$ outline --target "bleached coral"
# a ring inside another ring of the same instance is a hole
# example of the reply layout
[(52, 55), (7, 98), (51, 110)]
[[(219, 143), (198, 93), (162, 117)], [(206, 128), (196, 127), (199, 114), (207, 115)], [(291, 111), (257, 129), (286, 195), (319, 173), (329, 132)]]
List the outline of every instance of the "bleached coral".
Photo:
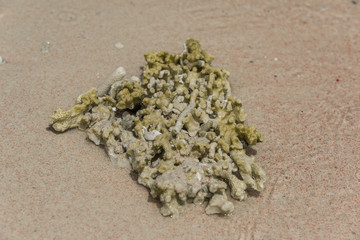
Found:
[(198, 41), (190, 39), (185, 42), (183, 51), (180, 55), (161, 52), (145, 54), (146, 64), (144, 68), (142, 80), (136, 77), (125, 78), (125, 69), (119, 67), (97, 90), (93, 89), (79, 97), (76, 105), (70, 111), (58, 110), (50, 117), (55, 131), (64, 131), (69, 128), (78, 127), (87, 131), (88, 138), (97, 145), (104, 145), (111, 160), (116, 165), (129, 168), (138, 173), (138, 183), (150, 189), (151, 196), (160, 200), (162, 204), (161, 213), (165, 216), (178, 216), (183, 205), (190, 201), (198, 205), (209, 199), (206, 214), (227, 214), (233, 211), (234, 206), (227, 198), (227, 190), (229, 186), (231, 197), (237, 200), (244, 200), (247, 196), (247, 188), (261, 191), (264, 187), (265, 173), (255, 162), (254, 158), (246, 155), (243, 144), (252, 145), (262, 141), (262, 135), (253, 127), (244, 125), (246, 115), (242, 108), (241, 101), (232, 96), (227, 71), (213, 67), (211, 63), (213, 57), (202, 50)]

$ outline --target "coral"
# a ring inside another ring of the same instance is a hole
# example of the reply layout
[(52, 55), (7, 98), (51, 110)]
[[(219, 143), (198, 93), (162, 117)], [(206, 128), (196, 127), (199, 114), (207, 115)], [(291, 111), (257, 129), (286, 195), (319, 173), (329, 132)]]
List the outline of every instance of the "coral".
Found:
[(113, 84), (114, 83), (120, 81), (125, 77), (126, 73), (125, 69), (122, 67), (118, 67), (113, 73), (97, 88), (99, 96), (103, 96), (103, 95), (107, 94)]
[[(98, 95), (97, 94), (97, 90), (94, 88), (86, 93), (78, 97), (77, 103), (73, 108), (69, 110), (65, 110), (59, 109), (55, 110), (54, 114), (50, 116), (51, 121), (52, 120), (51, 124), (54, 130), (62, 132), (70, 128), (79, 127), (81, 126), (81, 122), (87, 123), (85, 113), (88, 113), (91, 109), (91, 108), (99, 103)], [(88, 124), (84, 124), (87, 125), (81, 128), (86, 128)]]
[(206, 213), (209, 214), (226, 214), (233, 211), (234, 210), (234, 206), (231, 202), (227, 200), (227, 197), (224, 191), (221, 191), (221, 193), (215, 193), (211, 198), (207, 207), (206, 208)]
[(254, 157), (246, 155), (244, 147), (263, 141), (261, 134), (252, 126), (246, 126), (244, 122), (246, 117), (241, 101), (231, 95), (228, 71), (211, 66), (213, 57), (202, 49), (199, 42), (190, 38), (184, 45), (184, 50), (179, 54), (170, 54), (166, 52), (157, 52), (145, 54), (146, 63), (141, 80), (136, 77), (126, 78), (124, 68), (120, 67), (97, 89), (92, 89), (78, 98), (77, 103), (70, 111), (58, 110), (50, 117), (53, 128), (57, 131), (64, 131), (70, 128), (77, 127), (86, 131), (89, 139), (97, 145), (104, 145), (111, 161), (118, 166), (129, 168), (138, 173), (138, 183), (150, 189), (151, 196), (160, 200), (163, 205), (160, 210), (162, 215), (177, 217), (181, 212), (182, 206), (190, 202), (200, 204), (209, 199), (206, 214), (227, 214), (233, 212), (234, 206), (227, 198), (227, 191), (235, 200), (244, 200), (247, 196), (247, 189), (260, 191), (264, 188), (265, 173), (255, 162)]

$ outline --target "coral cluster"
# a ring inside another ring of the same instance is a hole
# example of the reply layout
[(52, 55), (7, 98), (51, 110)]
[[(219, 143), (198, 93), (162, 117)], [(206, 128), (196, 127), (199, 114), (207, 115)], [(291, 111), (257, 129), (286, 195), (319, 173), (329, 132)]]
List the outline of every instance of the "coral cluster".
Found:
[(170, 54), (166, 52), (149, 53), (145, 55), (146, 64), (141, 79), (134, 77), (127, 79), (123, 68), (119, 68), (101, 85), (78, 97), (76, 105), (69, 111), (57, 110), (51, 117), (53, 129), (61, 132), (74, 127), (86, 130), (89, 139), (97, 145), (104, 145), (111, 160), (116, 165), (129, 168), (138, 173), (138, 183), (150, 189), (151, 196), (160, 200), (162, 204), (161, 214), (165, 216), (178, 216), (181, 211), (181, 206), (188, 202), (199, 204), (209, 200), (206, 210), (206, 214), (227, 214), (232, 212), (234, 208), (232, 202), (227, 199), (227, 191), (229, 187), (232, 198), (243, 201), (247, 196), (247, 189), (261, 191), (264, 187), (265, 173), (254, 161), (254, 157), (246, 155), (244, 147), (263, 141), (261, 135), (254, 127), (244, 125), (246, 115), (239, 100), (232, 96), (227, 71), (213, 67), (211, 63), (213, 59), (211, 55), (202, 50), (198, 41), (189, 38), (184, 45), (184, 51), (179, 54)]

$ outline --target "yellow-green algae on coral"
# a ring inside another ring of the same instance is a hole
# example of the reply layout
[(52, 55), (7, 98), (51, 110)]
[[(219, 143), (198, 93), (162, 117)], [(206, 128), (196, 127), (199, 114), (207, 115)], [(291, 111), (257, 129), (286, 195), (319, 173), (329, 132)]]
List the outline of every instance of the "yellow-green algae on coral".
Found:
[(138, 173), (138, 183), (149, 188), (151, 196), (160, 200), (162, 204), (160, 211), (163, 216), (178, 216), (184, 204), (191, 202), (200, 204), (207, 200), (206, 214), (227, 214), (232, 212), (234, 208), (233, 203), (227, 199), (227, 188), (233, 199), (242, 200), (246, 199), (248, 189), (260, 191), (264, 188), (265, 173), (255, 162), (254, 157), (246, 155), (244, 145), (254, 145), (263, 140), (261, 134), (252, 126), (243, 125), (246, 117), (240, 100), (232, 96), (228, 78), (230, 72), (211, 66), (213, 57), (202, 49), (198, 41), (190, 39), (185, 42), (183, 51), (179, 54), (171, 54), (167, 52), (154, 52), (145, 54), (146, 63), (141, 79), (136, 77), (126, 78), (124, 69), (120, 67), (102, 84), (96, 89), (92, 89), (79, 97), (75, 106), (68, 111), (58, 110), (50, 116), (52, 128), (61, 132), (74, 127), (86, 130), (89, 139), (97, 145), (104, 145), (111, 160), (116, 165), (129, 168)]

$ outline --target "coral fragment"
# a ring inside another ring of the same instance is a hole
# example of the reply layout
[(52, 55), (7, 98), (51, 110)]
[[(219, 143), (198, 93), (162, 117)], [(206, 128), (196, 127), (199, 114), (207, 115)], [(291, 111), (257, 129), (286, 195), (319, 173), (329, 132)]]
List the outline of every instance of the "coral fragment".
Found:
[(50, 117), (52, 127), (57, 131), (62, 132), (70, 128), (77, 127), (86, 131), (89, 139), (97, 145), (103, 145), (112, 162), (118, 166), (128, 168), (138, 173), (138, 183), (150, 189), (150, 193), (153, 198), (159, 199), (162, 204), (160, 211), (162, 215), (176, 217), (181, 213), (183, 205), (189, 202), (200, 204), (209, 199), (205, 212), (209, 214), (228, 214), (234, 210), (234, 204), (227, 199), (227, 190), (233, 199), (244, 200), (247, 196), (247, 188), (259, 191), (263, 190), (265, 181), (265, 173), (255, 162), (254, 157), (246, 155), (245, 147), (263, 141), (261, 134), (252, 126), (246, 126), (244, 122), (246, 117), (241, 101), (231, 95), (228, 71), (211, 66), (213, 57), (202, 49), (199, 42), (190, 38), (184, 45), (184, 51), (179, 54), (171, 54), (163, 51), (145, 54), (146, 65), (143, 70), (142, 79), (135, 77), (127, 78), (125, 69), (120, 67), (103, 83), (96, 89), (92, 89), (79, 97), (75, 106), (67, 111), (59, 109)]

